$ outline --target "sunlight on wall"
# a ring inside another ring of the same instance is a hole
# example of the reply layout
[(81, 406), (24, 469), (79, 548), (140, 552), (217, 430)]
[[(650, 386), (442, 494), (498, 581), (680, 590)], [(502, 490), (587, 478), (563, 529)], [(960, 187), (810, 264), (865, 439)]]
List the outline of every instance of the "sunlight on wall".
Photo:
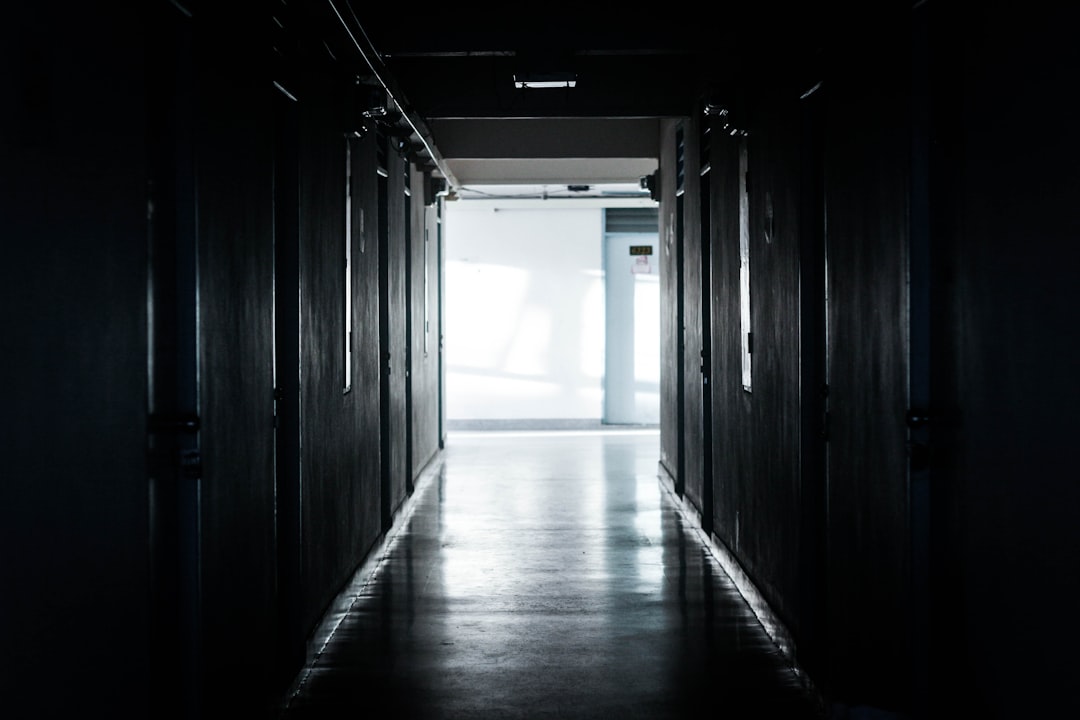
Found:
[(525, 269), (493, 264), (449, 261), (446, 266), (447, 295), (453, 299), (447, 324), (454, 328), (447, 336), (448, 352), (455, 366), (477, 370), (497, 368), (505, 369), (509, 362), (507, 358), (507, 338), (501, 334), (480, 332), (482, 326), (509, 328), (519, 325), (519, 315), (525, 305), (530, 272)]
[(604, 289), (601, 259), (602, 209), (533, 210), (479, 208), (460, 201), (448, 209), (446, 224), (446, 306), (447, 419), (599, 419), (601, 415), (604, 344)]
[(592, 278), (588, 283), (588, 289), (583, 300), (582, 311), (581, 336), (580, 372), (588, 377), (602, 379), (605, 368), (604, 357), (605, 349), (603, 341), (605, 334), (605, 298), (604, 275), (603, 271), (590, 271), (585, 274)]
[(660, 280), (659, 275), (638, 276), (634, 289), (634, 302), (638, 328), (655, 328), (655, 332), (637, 332), (634, 337), (635, 349), (635, 377), (639, 386), (636, 393), (636, 400), (641, 416), (658, 423), (660, 415), (660, 395), (659, 391), (661, 360), (658, 340), (660, 324)]
[(517, 374), (540, 376), (549, 372), (552, 352), (551, 341), (554, 329), (550, 309), (532, 305), (520, 307), (520, 315), (516, 323), (517, 331), (507, 351), (506, 359), (499, 369)]

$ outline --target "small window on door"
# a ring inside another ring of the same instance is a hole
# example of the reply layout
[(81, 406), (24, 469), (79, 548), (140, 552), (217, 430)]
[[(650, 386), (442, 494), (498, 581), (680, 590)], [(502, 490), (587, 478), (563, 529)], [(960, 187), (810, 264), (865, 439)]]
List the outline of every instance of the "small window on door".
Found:
[(351, 264), (352, 246), (352, 189), (351, 178), (352, 163), (351, 156), (352, 138), (347, 136), (345, 140), (345, 191), (344, 216), (343, 295), (342, 309), (343, 317), (343, 392), (347, 393), (351, 390), (352, 370), (352, 272)]

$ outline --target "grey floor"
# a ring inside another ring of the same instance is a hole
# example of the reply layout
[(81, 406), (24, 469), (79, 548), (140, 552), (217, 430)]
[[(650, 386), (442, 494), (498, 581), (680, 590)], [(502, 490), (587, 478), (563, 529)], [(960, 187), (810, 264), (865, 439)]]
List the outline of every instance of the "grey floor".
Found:
[(391, 717), (396, 718), (816, 718), (822, 714), (699, 534), (692, 530), (657, 476), (659, 434), (654, 430), (601, 432), (452, 432), (439, 467), (417, 487), (404, 521), (360, 576), (338, 612), (328, 616), (315, 656), (299, 680), (285, 718)]

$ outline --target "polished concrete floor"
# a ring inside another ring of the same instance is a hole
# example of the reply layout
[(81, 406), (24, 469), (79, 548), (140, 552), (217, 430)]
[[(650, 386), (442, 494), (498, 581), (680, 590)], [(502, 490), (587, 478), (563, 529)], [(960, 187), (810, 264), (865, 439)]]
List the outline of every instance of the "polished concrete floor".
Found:
[(607, 432), (517, 433), (450, 433), (442, 461), (413, 494), (406, 517), (320, 631), (319, 651), (299, 678), (285, 718), (393, 717), (406, 718), (813, 718), (823, 715), (734, 584), (658, 478), (658, 432), (628, 430)]

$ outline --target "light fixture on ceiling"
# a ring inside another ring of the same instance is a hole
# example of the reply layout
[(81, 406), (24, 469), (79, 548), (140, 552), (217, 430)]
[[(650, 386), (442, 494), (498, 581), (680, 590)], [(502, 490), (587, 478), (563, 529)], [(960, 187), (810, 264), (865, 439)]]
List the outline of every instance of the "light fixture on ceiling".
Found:
[(517, 73), (513, 76), (515, 87), (519, 89), (530, 88), (572, 88), (576, 86), (576, 75), (568, 72), (556, 72), (552, 73)]

